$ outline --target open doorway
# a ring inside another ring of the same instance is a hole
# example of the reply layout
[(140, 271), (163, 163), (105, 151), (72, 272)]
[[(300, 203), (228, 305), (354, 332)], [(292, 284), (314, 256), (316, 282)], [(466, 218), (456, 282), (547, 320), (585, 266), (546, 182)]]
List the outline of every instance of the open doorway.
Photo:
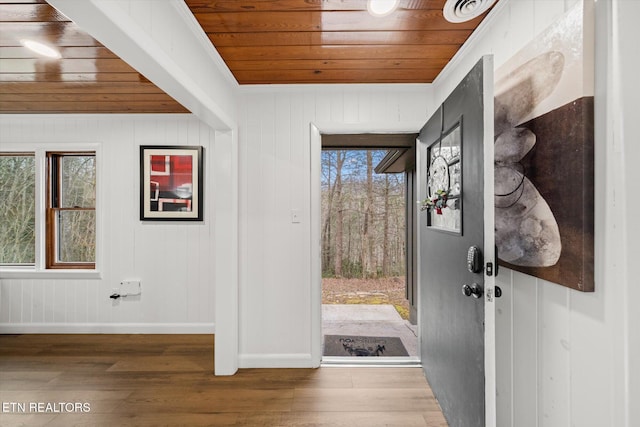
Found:
[(355, 135), (323, 135), (321, 161), (321, 213), (322, 306), (323, 362), (336, 363), (415, 363), (419, 362), (416, 285), (414, 279), (414, 200), (415, 134), (359, 134)]

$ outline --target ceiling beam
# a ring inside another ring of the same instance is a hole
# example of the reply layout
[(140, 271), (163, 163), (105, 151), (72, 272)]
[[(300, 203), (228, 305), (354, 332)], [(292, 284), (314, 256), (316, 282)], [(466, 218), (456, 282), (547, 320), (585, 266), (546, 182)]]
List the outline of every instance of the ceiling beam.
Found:
[[(117, 1), (109, 0), (47, 0), (52, 5), (164, 91), (213, 128), (219, 130), (235, 130), (237, 126), (235, 117), (237, 85), (226, 68), (211, 60), (213, 47), (204, 45), (197, 35), (198, 28), (194, 28), (195, 22), (188, 22), (189, 15), (180, 12), (180, 6), (185, 8), (184, 3), (171, 0), (135, 3), (128, 0)], [(153, 13), (143, 7), (153, 3)]]

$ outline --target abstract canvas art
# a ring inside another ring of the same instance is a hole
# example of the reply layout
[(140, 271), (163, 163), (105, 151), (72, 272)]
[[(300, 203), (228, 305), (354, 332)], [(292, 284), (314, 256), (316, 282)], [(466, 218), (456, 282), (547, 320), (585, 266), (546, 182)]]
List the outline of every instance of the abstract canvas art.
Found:
[(500, 265), (581, 291), (594, 291), (593, 258), (594, 194), (594, 37), (592, 0), (584, 0), (570, 10), (496, 71), (495, 84), (495, 210), (496, 243)]

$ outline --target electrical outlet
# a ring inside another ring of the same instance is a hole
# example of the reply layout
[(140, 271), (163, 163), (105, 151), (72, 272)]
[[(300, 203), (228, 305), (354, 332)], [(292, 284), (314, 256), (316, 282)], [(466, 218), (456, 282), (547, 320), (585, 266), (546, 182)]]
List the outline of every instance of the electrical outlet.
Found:
[(133, 296), (141, 294), (141, 284), (140, 280), (125, 280), (120, 283), (121, 286), (119, 291), (122, 296)]

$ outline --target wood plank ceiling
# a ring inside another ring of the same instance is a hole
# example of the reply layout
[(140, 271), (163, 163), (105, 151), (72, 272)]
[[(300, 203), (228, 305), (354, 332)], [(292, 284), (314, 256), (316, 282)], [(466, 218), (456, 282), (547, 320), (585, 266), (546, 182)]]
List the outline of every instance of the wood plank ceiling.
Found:
[[(486, 15), (458, 25), (444, 20), (442, 10), (445, 0), (400, 0), (396, 10), (386, 17), (375, 17), (367, 12), (367, 0), (184, 0), (240, 84), (351, 83), (430, 83), (435, 78)], [(0, 0), (0, 113), (186, 113), (186, 109), (43, 0)], [(39, 41), (58, 48), (62, 59), (46, 59), (21, 45), (24, 39)]]
[(444, 0), (399, 0), (396, 10), (387, 16), (377, 17), (368, 13), (366, 0), (184, 0), (240, 84), (351, 83), (431, 83), (487, 14), (467, 22), (455, 24), (446, 21), (443, 16)]
[[(43, 0), (0, 1), (0, 112), (5, 113), (188, 113), (185, 108), (67, 18)], [(62, 59), (51, 59), (40, 56), (22, 45), (20, 41), (27, 39), (37, 41), (58, 48)]]

